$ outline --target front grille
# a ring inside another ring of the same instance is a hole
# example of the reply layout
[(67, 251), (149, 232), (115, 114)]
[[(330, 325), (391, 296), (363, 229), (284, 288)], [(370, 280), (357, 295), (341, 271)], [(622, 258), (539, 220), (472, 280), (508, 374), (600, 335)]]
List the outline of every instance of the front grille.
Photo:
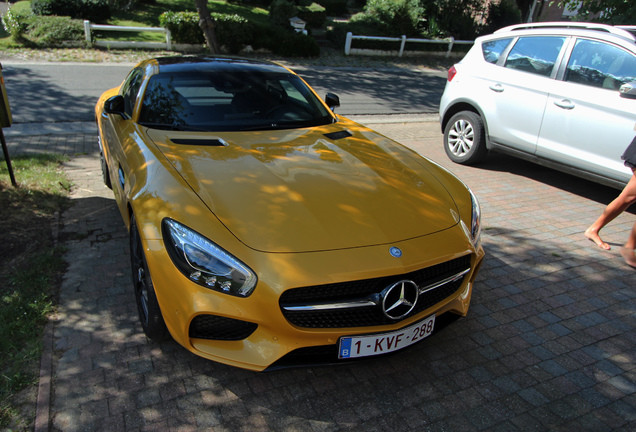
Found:
[(419, 313), (431, 307), (452, 295), (460, 288), (466, 276), (460, 278), (441, 285), (420, 295), (414, 309), (406, 316), (399, 320), (394, 320), (385, 316), (381, 308), (377, 305), (320, 310), (288, 310), (284, 308), (288, 307), (321, 303), (344, 303), (373, 298), (378, 299), (381, 292), (390, 285), (401, 280), (410, 280), (416, 283), (420, 288), (432, 285), (470, 268), (470, 254), (456, 259), (409, 273), (386, 277), (308, 287), (296, 288), (285, 291), (280, 298), (280, 305), (284, 316), (291, 323), (297, 326), (307, 328), (332, 328), (363, 327), (394, 324)]
[(196, 338), (212, 340), (220, 340), (231, 341), (242, 340), (250, 336), (256, 329), (258, 325), (254, 323), (213, 315), (198, 315), (192, 321), (190, 325), (189, 334), (189, 338)]

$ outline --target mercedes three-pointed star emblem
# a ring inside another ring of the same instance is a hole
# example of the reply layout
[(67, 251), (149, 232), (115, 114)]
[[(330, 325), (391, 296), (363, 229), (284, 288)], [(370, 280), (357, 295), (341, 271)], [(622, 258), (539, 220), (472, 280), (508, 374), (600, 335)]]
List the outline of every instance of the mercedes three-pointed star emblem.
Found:
[(417, 284), (409, 280), (402, 280), (392, 284), (382, 291), (381, 295), (382, 301), (381, 305), (384, 315), (389, 318), (394, 320), (398, 320), (405, 317), (414, 309), (418, 299), (419, 291)]

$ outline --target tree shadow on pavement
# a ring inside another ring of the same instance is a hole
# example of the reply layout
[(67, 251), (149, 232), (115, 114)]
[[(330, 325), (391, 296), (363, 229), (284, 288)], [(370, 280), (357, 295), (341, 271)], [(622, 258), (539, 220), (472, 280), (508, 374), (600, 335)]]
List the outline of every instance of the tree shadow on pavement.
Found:
[[(298, 70), (299, 74), (323, 97), (325, 92), (337, 93), (340, 97), (341, 107), (337, 111), (345, 115), (354, 113), (358, 115), (370, 114), (431, 113), (437, 113), (446, 78), (425, 73), (406, 70), (350, 70), (342, 71), (337, 69), (319, 68), (310, 70)], [(360, 99), (352, 100), (354, 94), (363, 95)]]
[(19, 123), (65, 122), (72, 121), (94, 121), (94, 108), (97, 99), (90, 96), (83, 96), (75, 94), (69, 94), (65, 89), (51, 84), (50, 77), (42, 74), (35, 69), (27, 65), (13, 65), (2, 70), (10, 103), (14, 122)]

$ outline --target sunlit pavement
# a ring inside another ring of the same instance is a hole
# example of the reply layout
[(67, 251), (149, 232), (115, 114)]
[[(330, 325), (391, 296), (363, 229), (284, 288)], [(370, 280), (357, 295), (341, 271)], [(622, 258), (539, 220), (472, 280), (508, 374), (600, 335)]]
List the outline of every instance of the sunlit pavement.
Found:
[(145, 340), (139, 325), (130, 280), (127, 234), (110, 190), (103, 186), (97, 153), (96, 135), (89, 131), (43, 135), (14, 134), (7, 137), (12, 156), (21, 152), (54, 151), (72, 155), (65, 172), (72, 178), (74, 206), (62, 216), (58, 238), (67, 248), (68, 269), (60, 295), (60, 304), (53, 324), (50, 407), (50, 430), (58, 431), (218, 430), (223, 431), (324, 431), (347, 430), (382, 431), (595, 431), (636, 430), (636, 272), (624, 264), (618, 252), (636, 218), (633, 210), (620, 216), (602, 232), (613, 250), (604, 252), (581, 235), (619, 191), (502, 155), (493, 155), (477, 168), (452, 164), (444, 154), (437, 122), (372, 123), (378, 119), (363, 119), (368, 125), (455, 172), (480, 198), (483, 216), (483, 243), (488, 254), (476, 283), (469, 315), (421, 343), (395, 355), (350, 365), (254, 373), (200, 359), (171, 341), (160, 345)]

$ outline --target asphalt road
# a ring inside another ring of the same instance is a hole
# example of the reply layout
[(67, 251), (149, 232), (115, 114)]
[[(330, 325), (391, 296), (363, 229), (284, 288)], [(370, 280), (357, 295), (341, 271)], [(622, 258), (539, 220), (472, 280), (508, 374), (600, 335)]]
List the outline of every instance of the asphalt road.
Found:
[[(2, 62), (3, 73), (15, 123), (84, 122), (92, 122), (94, 105), (101, 92), (120, 84), (134, 65), (130, 64), (43, 63)], [(327, 92), (339, 94), (342, 106), (336, 111), (343, 115), (436, 113), (445, 82), (444, 73), (392, 69), (378, 70), (351, 68), (332, 68), (322, 67), (310, 68), (298, 67), (296, 71), (322, 96)]]

